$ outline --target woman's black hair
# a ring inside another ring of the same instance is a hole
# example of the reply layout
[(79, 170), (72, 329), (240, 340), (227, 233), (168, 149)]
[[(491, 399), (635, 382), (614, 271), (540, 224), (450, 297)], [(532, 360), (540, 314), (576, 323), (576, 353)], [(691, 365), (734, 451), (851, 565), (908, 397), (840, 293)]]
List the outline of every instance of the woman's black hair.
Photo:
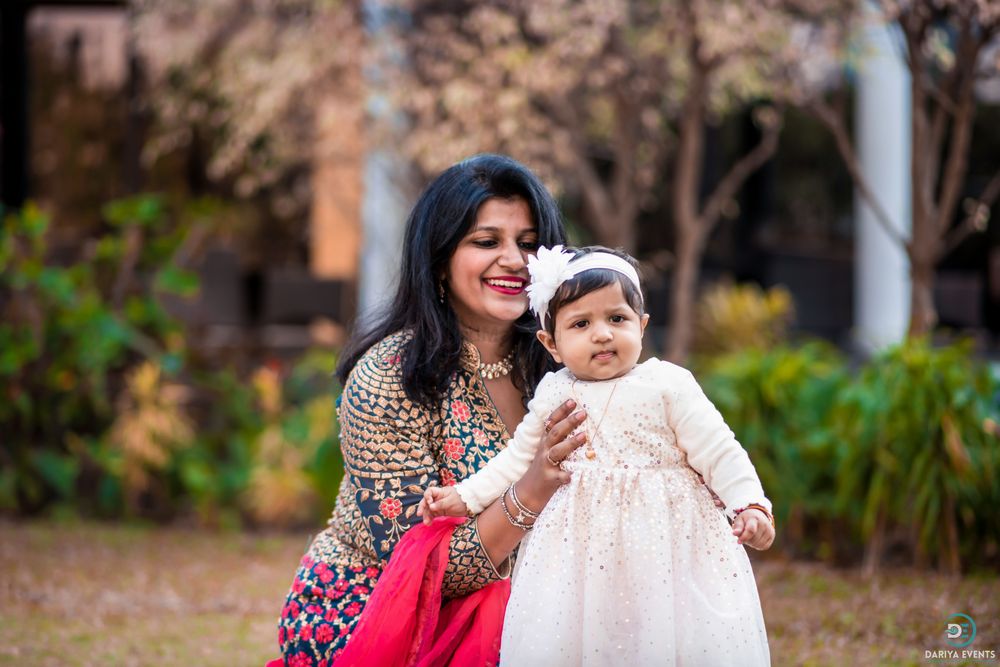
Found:
[[(412, 401), (431, 406), (443, 397), (452, 376), (458, 369), (462, 348), (462, 338), (457, 317), (448, 300), (439, 300), (437, 285), (460, 241), (474, 226), (480, 207), (490, 199), (522, 198), (529, 206), (540, 246), (550, 246), (564, 242), (564, 228), (559, 210), (549, 191), (529, 169), (509, 157), (480, 153), (449, 168), (430, 183), (420, 196), (407, 220), (399, 280), (394, 298), (374, 324), (365, 331), (354, 333), (344, 349), (336, 372), (342, 384), (361, 356), (373, 345), (391, 334), (405, 330), (413, 333), (401, 356), (403, 389)], [(529, 398), (543, 375), (554, 367), (548, 354), (535, 338), (536, 319), (527, 311), (514, 325), (512, 381)]]
[[(609, 285), (617, 283), (621, 286), (624, 297), (629, 306), (641, 317), (644, 312), (644, 299), (641, 291), (624, 274), (610, 269), (594, 268), (582, 272), (563, 282), (557, 289), (548, 303), (547, 316), (544, 322), (544, 329), (554, 336), (556, 314), (563, 307), (591, 293)], [(633, 258), (624, 252), (601, 246), (588, 246), (577, 249), (571, 263), (588, 254), (599, 252), (611, 254), (623, 259), (637, 269), (637, 264)]]

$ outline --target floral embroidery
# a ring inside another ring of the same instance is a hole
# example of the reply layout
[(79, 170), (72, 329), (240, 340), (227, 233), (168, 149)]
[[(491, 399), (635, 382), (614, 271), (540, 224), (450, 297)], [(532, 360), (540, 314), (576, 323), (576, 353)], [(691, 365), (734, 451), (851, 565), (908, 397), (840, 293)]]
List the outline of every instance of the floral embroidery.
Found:
[(488, 438), (486, 434), (483, 430), (478, 428), (472, 429), (473, 440), (477, 447), (481, 447), (480, 448), (488, 446), (489, 442)]
[(444, 443), (444, 449), (446, 454), (453, 460), (459, 460), (465, 455), (465, 447), (458, 438), (447, 438)]
[(323, 625), (318, 626), (315, 632), (316, 641), (323, 643), (328, 643), (332, 641), (334, 637), (334, 632), (330, 625), (323, 624)]
[(471, 416), (470, 410), (467, 404), (461, 401), (453, 401), (451, 404), (451, 409), (452, 413), (459, 421), (464, 422), (468, 421)]
[(392, 498), (385, 498), (379, 505), (379, 511), (386, 519), (393, 519), (399, 516), (402, 511), (402, 504), (398, 499)]
[(446, 468), (442, 468), (439, 470), (440, 482), (442, 486), (452, 486), (456, 484), (456, 478), (454, 473), (450, 469)]

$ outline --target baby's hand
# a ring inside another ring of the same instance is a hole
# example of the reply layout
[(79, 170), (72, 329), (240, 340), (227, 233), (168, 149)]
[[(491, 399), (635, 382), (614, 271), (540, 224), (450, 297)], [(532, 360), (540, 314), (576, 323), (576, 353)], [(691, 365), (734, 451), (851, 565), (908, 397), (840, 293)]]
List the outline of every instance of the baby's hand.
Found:
[(427, 488), (417, 510), (417, 514), (422, 517), (425, 525), (430, 525), (434, 518), (440, 516), (466, 516), (468, 508), (454, 487), (435, 487)]
[(757, 550), (765, 550), (769, 548), (775, 539), (775, 530), (766, 514), (761, 510), (754, 508), (748, 508), (737, 515), (732, 526), (733, 534), (737, 536), (739, 544), (745, 544)]

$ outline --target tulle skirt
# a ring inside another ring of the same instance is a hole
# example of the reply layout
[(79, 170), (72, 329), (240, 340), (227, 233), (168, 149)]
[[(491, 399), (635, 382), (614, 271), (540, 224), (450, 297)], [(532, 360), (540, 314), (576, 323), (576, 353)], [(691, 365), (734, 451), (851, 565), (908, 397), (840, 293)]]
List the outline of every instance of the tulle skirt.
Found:
[(500, 656), (501, 666), (517, 667), (590, 666), (754, 666), (770, 664), (766, 633), (753, 573), (744, 547), (737, 543), (725, 518), (691, 468), (605, 467), (598, 463), (571, 462), (572, 480), (553, 496), (520, 553), (504, 623)]

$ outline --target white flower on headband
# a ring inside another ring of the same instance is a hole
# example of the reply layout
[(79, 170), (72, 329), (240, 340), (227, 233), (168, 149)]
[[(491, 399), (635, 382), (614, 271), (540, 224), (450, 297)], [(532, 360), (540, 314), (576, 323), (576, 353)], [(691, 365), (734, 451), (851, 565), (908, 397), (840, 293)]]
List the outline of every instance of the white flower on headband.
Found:
[(565, 251), (562, 245), (557, 245), (551, 248), (540, 247), (535, 257), (529, 257), (527, 266), (531, 281), (526, 290), (529, 297), (529, 307), (538, 317), (543, 318), (548, 309), (549, 302), (554, 295), (559, 286), (573, 275), (569, 265), (575, 253), (570, 251)]

